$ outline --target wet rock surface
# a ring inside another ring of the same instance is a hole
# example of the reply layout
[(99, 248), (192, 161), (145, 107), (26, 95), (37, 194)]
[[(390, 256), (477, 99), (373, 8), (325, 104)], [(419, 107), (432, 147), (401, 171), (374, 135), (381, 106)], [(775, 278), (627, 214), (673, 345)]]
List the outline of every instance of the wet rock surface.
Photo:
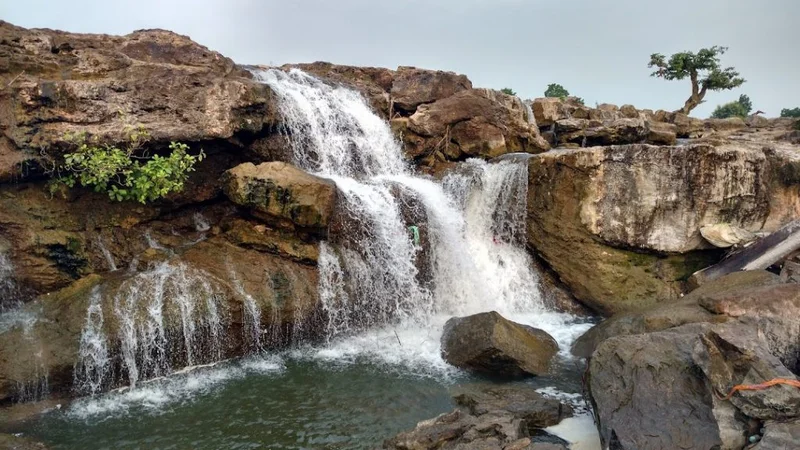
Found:
[[(589, 357), (589, 386), (602, 440), (611, 449), (661, 449), (681, 447), (698, 448), (742, 448), (768, 436), (771, 422), (775, 422), (770, 438), (779, 443), (796, 431), (793, 423), (800, 415), (800, 390), (788, 383), (797, 383), (800, 322), (796, 316), (800, 305), (800, 284), (783, 282), (772, 273), (755, 271), (735, 273), (705, 284), (678, 302), (656, 306), (640, 312), (617, 316), (595, 327), (576, 342), (573, 352)], [(757, 386), (772, 380), (778, 380), (775, 385)]]
[(450, 364), (473, 372), (490, 376), (514, 378), (529, 375), (538, 375), (546, 373), (549, 369), (550, 361), (558, 350), (558, 345), (553, 338), (543, 331), (535, 328), (509, 321), (496, 312), (488, 312), (460, 318), (451, 318), (445, 325), (441, 340), (443, 358)]
[(546, 399), (529, 387), (519, 386), (475, 386), (466, 388), (454, 397), (460, 408), (432, 419), (421, 422), (412, 430), (400, 434), (386, 441), (383, 448), (400, 450), (457, 449), (518, 450), (553, 450), (569, 448), (567, 442), (541, 429), (555, 424), (572, 415), (572, 408), (555, 400)]

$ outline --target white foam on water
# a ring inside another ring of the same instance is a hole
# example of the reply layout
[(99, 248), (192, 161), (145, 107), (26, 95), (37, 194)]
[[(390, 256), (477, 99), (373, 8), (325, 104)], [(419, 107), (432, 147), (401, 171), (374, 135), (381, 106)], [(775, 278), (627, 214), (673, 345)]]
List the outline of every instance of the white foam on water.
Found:
[(559, 424), (544, 429), (544, 430), (565, 440), (570, 442), (570, 450), (601, 450), (602, 446), (600, 440), (600, 436), (593, 419), (590, 414), (580, 414), (573, 417), (562, 420)]
[(98, 396), (78, 399), (69, 406), (66, 412), (67, 416), (74, 419), (91, 420), (145, 413), (156, 415), (168, 412), (168, 406), (190, 403), (197, 397), (207, 395), (231, 381), (253, 374), (268, 375), (281, 373), (284, 369), (283, 361), (275, 356), (259, 356), (247, 358), (237, 362), (227, 362), (197, 367), (188, 367), (164, 377), (141, 382), (135, 387), (128, 387), (114, 390)]

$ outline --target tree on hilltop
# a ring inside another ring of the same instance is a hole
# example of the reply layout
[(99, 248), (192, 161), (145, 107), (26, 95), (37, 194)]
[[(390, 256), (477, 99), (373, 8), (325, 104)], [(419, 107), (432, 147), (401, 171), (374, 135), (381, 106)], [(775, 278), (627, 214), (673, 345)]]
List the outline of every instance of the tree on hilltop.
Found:
[(663, 78), (667, 80), (681, 80), (689, 78), (691, 82), (691, 94), (682, 108), (676, 111), (681, 113), (688, 114), (701, 103), (708, 91), (730, 90), (742, 85), (745, 81), (733, 67), (721, 68), (719, 57), (727, 51), (727, 47), (715, 46), (709, 48), (700, 49), (697, 53), (689, 52), (674, 53), (668, 60), (664, 55), (656, 53), (651, 55), (651, 59), (648, 66), (657, 68), (650, 76)]

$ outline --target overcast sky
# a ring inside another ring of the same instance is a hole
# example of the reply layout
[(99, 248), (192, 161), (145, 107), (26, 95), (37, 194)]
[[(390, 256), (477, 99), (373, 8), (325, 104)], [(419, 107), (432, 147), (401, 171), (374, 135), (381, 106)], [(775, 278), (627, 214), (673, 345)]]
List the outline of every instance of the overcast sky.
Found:
[(735, 100), (741, 92), (750, 95), (755, 108), (777, 117), (781, 108), (800, 106), (800, 45), (796, 28), (800, 15), (800, 0), (391, 0), (50, 0), (0, 0), (0, 18), (21, 26), (54, 28), (77, 32), (124, 34), (140, 28), (164, 28), (179, 32), (241, 63), (277, 64), (323, 60), (341, 64), (393, 67), (407, 65), (465, 73), (477, 87), (510, 87), (526, 98), (541, 96), (548, 83), (559, 82), (573, 94), (583, 97), (588, 105), (606, 102), (655, 109), (678, 109), (689, 94), (689, 81), (666, 81), (649, 77), (648, 59), (652, 52), (670, 53), (715, 45), (730, 46), (722, 64), (735, 66), (748, 81), (736, 91), (712, 92), (693, 115), (707, 117), (717, 104)]

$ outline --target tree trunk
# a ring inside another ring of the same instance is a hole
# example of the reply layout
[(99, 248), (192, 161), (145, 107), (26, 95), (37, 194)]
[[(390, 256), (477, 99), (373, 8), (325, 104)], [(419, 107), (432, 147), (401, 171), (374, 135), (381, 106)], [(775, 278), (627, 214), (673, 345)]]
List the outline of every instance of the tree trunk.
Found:
[(701, 103), (707, 91), (705, 84), (701, 89), (699, 85), (697, 72), (693, 70), (690, 76), (692, 87), (692, 93), (689, 99), (687, 99), (683, 107), (675, 112), (678, 113), (682, 113), (687, 115)]

